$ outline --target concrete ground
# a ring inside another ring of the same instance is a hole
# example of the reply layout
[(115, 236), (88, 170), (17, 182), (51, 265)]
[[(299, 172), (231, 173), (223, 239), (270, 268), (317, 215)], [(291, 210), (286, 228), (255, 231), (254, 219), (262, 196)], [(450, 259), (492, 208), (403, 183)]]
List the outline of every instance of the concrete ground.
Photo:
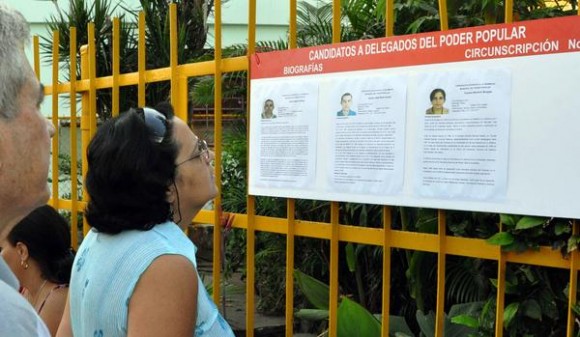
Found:
[[(225, 306), (225, 318), (234, 331), (237, 337), (245, 337), (246, 329), (246, 311), (245, 282), (241, 280), (240, 274), (234, 274), (228, 282), (231, 284), (226, 287)], [(254, 317), (254, 337), (285, 337), (285, 316), (268, 316), (255, 312)], [(198, 258), (198, 269), (205, 284), (211, 284), (211, 262)], [(295, 333), (293, 337), (317, 337), (313, 334)], [(223, 306), (223, 302), (218, 304), (218, 306), (224, 315)]]

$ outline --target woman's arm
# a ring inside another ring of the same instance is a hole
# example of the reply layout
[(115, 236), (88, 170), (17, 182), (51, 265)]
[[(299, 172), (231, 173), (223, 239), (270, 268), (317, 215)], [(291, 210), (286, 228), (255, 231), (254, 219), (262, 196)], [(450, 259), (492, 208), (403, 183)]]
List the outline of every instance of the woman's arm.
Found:
[(196, 270), (193, 265), (186, 257), (179, 255), (163, 255), (156, 259), (143, 274), (137, 284), (129, 303), (128, 318), (128, 337), (160, 337), (164, 336), (179, 337), (193, 337), (196, 322), (197, 312), (198, 279)]
[(44, 304), (39, 314), (42, 319), (45, 323), (49, 330), (52, 336), (56, 336), (57, 331), (63, 316), (63, 314), (67, 300), (68, 288), (59, 288), (51, 291), (50, 295), (46, 299)]
[(58, 326), (58, 330), (56, 334), (56, 337), (73, 337), (73, 335), (70, 320), (70, 306), (69, 301), (67, 295), (66, 302), (66, 303), (64, 311), (62, 315), (62, 320), (60, 321), (60, 325)]

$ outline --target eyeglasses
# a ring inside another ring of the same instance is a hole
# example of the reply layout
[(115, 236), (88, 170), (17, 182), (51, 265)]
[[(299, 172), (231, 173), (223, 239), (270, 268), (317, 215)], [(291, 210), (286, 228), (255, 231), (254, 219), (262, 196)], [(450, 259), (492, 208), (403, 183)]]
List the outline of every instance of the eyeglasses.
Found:
[(209, 150), (208, 145), (206, 141), (198, 138), (196, 143), (197, 149), (197, 153), (192, 156), (189, 158), (177, 164), (176, 163), (176, 167), (181, 165), (187, 162), (195, 159), (201, 157), (208, 162), (209, 158)]
[(156, 143), (161, 143), (166, 135), (167, 133), (167, 118), (163, 114), (152, 108), (145, 107), (143, 108), (137, 108), (136, 113), (142, 117), (148, 129), (151, 134), (151, 139)]

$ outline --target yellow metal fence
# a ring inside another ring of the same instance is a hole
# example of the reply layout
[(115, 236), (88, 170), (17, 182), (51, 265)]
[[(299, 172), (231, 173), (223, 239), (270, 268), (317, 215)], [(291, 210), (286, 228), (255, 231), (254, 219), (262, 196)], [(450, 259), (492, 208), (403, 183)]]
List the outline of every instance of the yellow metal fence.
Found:
[[(247, 195), (247, 214), (236, 214), (232, 227), (245, 229), (247, 234), (246, 297), (246, 337), (254, 336), (256, 232), (261, 231), (286, 235), (286, 337), (293, 336), (294, 292), (293, 271), (294, 267), (295, 237), (305, 237), (328, 240), (330, 244), (329, 282), (330, 286), (329, 337), (337, 334), (339, 242), (348, 242), (383, 247), (382, 275), (382, 336), (388, 336), (391, 286), (391, 250), (399, 249), (437, 253), (436, 337), (443, 337), (446, 256), (452, 255), (497, 261), (497, 302), (495, 336), (504, 336), (503, 320), (506, 285), (506, 263), (517, 263), (569, 270), (569, 300), (566, 336), (574, 336), (574, 315), (570, 307), (576, 303), (578, 252), (574, 251), (569, 259), (562, 258), (561, 254), (548, 247), (519, 254), (502, 252), (498, 246), (492, 246), (479, 239), (446, 236), (446, 210), (438, 210), (438, 234), (427, 234), (391, 229), (391, 206), (382, 206), (383, 228), (368, 228), (339, 223), (339, 202), (330, 202), (330, 222), (310, 222), (294, 218), (295, 200), (287, 199), (287, 218), (275, 218), (256, 215), (256, 201), (254, 196)], [(80, 57), (81, 77), (78, 81), (73, 75), (68, 83), (59, 83), (59, 33), (53, 33), (52, 84), (45, 86), (45, 94), (52, 96), (52, 120), (57, 127), (60, 95), (81, 96), (81, 135), (77, 134), (76, 128), (71, 127), (71, 177), (77, 176), (77, 138), (82, 140), (82, 174), (84, 178), (87, 169), (84, 150), (97, 127), (96, 92), (102, 89), (112, 89), (112, 115), (119, 113), (119, 88), (123, 86), (138, 86), (138, 106), (156, 102), (145, 102), (145, 86), (150, 83), (167, 81), (171, 83), (171, 101), (179, 118), (187, 119), (188, 78), (212, 75), (215, 81), (214, 122), (215, 156), (215, 172), (220, 173), (222, 169), (221, 155), (222, 151), (222, 73), (249, 70), (249, 57), (256, 49), (256, 0), (249, 0), (248, 55), (243, 57), (222, 58), (221, 31), (221, 1), (215, 1), (215, 58), (210, 61), (188, 64), (177, 64), (177, 15), (175, 3), (170, 5), (171, 58), (168, 67), (157, 69), (146, 69), (145, 38), (145, 18), (143, 12), (138, 17), (138, 72), (120, 74), (119, 43), (119, 19), (113, 19), (113, 68), (111, 76), (96, 77), (95, 29), (93, 23), (88, 26), (88, 45), (82, 47)], [(52, 142), (52, 197), (50, 203), (58, 209), (71, 211), (71, 228), (77, 229), (77, 215), (83, 211), (88, 196), (85, 191), (80, 199), (77, 193), (78, 184), (74, 178), (71, 183), (71, 199), (59, 198), (58, 169), (59, 140), (57, 132)], [(215, 303), (220, 303), (221, 231), (215, 229), (213, 239), (213, 291)], [(289, 48), (297, 48), (297, 0), (290, 0)], [(340, 43), (340, 0), (333, 0), (333, 43)], [(194, 223), (220, 224), (220, 212), (204, 210), (194, 219)], [(76, 74), (76, 28), (70, 28), (70, 74)], [(392, 36), (394, 23), (394, 0), (386, 0), (386, 36)], [(440, 26), (443, 31), (448, 28), (446, 0), (439, 0)], [(35, 72), (40, 75), (39, 40), (34, 37)], [(513, 0), (505, 0), (505, 22), (512, 22)], [(77, 123), (75, 99), (70, 99), (70, 120), (73, 127)], [(73, 247), (78, 247), (79, 241), (77, 230), (72, 230)], [(214, 202), (215, 209), (219, 211), (222, 201), (219, 195)], [(216, 182), (221, 192), (221, 176), (216, 173)], [(575, 221), (572, 228), (575, 235), (580, 231)], [(85, 221), (84, 231), (89, 230)]]

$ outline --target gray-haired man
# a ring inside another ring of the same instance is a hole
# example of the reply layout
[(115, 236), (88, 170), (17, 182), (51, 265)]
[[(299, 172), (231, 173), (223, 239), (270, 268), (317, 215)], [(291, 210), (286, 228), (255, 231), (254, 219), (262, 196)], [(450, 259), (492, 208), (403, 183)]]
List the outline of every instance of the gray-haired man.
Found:
[[(35, 208), (46, 203), (49, 196), (47, 179), (50, 156), (50, 138), (55, 132), (54, 128), (38, 111), (44, 95), (42, 86), (35, 77), (32, 69), (25, 56), (24, 48), (29, 39), (29, 27), (23, 16), (0, 1), (0, 238), (4, 238), (18, 222)], [(17, 336), (21, 337), (38, 336), (50, 336), (47, 328), (31, 306), (18, 292), (18, 281), (0, 256), (0, 336)]]

